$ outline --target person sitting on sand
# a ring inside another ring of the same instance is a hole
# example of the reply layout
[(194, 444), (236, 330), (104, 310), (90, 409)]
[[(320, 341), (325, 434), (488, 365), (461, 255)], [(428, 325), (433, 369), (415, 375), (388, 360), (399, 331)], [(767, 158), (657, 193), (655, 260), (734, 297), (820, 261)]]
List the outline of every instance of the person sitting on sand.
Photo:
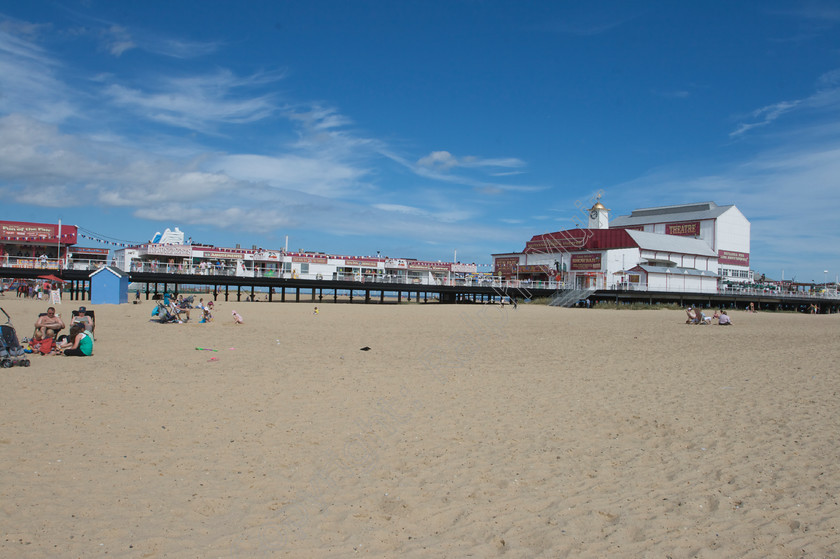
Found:
[(169, 305), (169, 310), (172, 315), (177, 317), (179, 322), (186, 322), (190, 320), (190, 313), (189, 309), (179, 304), (175, 301), (171, 301)]
[(699, 319), (698, 312), (694, 307), (688, 307), (686, 310), (687, 316), (686, 324), (697, 324)]
[(730, 318), (727, 314), (726, 311), (722, 311), (719, 317), (718, 318), (718, 324), (721, 325), (731, 325), (732, 323)]
[(59, 347), (59, 351), (63, 349), (64, 356), (88, 356), (92, 355), (93, 345), (93, 337), (85, 328), (82, 324), (75, 324), (70, 328), (69, 340), (67, 344)]
[(66, 327), (60, 315), (56, 315), (55, 308), (53, 307), (49, 307), (46, 314), (39, 316), (35, 324), (35, 331), (33, 335), (34, 339), (38, 340), (46, 338), (54, 338), (59, 331)]

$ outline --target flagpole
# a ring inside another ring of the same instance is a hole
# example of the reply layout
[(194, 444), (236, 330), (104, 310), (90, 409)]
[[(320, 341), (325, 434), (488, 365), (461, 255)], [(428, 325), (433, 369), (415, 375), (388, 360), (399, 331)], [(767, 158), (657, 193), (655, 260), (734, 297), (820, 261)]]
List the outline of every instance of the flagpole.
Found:
[(57, 255), (58, 269), (60, 272), (62, 268), (61, 263), (60, 247), (61, 243), (61, 218), (58, 221), (58, 228), (57, 251)]

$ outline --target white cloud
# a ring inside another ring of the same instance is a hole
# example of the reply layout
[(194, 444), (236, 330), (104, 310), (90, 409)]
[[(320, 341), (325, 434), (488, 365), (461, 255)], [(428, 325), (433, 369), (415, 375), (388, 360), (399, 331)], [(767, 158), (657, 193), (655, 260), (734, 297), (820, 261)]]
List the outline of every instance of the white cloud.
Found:
[[(530, 185), (518, 185), (490, 182), (458, 174), (447, 172), (449, 169), (436, 164), (434, 161), (447, 162), (451, 154), (445, 151), (435, 152), (418, 160), (418, 163), (413, 163), (407, 158), (395, 152), (386, 146), (377, 143), (374, 148), (382, 156), (409, 170), (419, 177), (442, 183), (458, 184), (471, 187), (476, 192), (490, 195), (502, 193), (508, 191), (531, 192), (543, 190), (547, 187)], [(420, 164), (419, 160), (426, 160), (426, 164)], [(508, 161), (520, 161), (520, 160), (512, 158)], [(487, 159), (487, 161), (500, 161)]]
[(268, 118), (278, 110), (273, 95), (251, 96), (236, 96), (234, 90), (253, 85), (262, 85), (265, 79), (263, 75), (240, 78), (227, 71), (220, 71), (210, 75), (160, 80), (151, 91), (128, 87), (118, 84), (111, 84), (105, 88), (105, 93), (115, 105), (130, 109), (140, 116), (147, 119), (199, 131), (211, 132), (217, 124), (244, 124)]
[(106, 37), (106, 49), (114, 56), (118, 57), (128, 50), (135, 48), (136, 45), (125, 28), (117, 25), (111, 25), (104, 34)]
[(209, 55), (217, 51), (221, 45), (217, 42), (203, 42), (163, 36), (138, 27), (129, 28), (101, 18), (95, 18), (72, 10), (72, 18), (84, 22), (72, 31), (75, 36), (94, 36), (101, 44), (101, 48), (115, 57), (120, 57), (125, 53), (132, 50), (140, 50), (157, 55), (178, 59), (191, 59)]
[(525, 166), (524, 162), (517, 158), (482, 158), (475, 156), (466, 156), (461, 158), (457, 158), (447, 151), (434, 151), (418, 160), (417, 165), (421, 167), (426, 167), (441, 170), (448, 170), (455, 167), (472, 168), (500, 167), (507, 168), (520, 168)]
[(773, 122), (784, 114), (789, 112), (798, 106), (802, 101), (784, 101), (763, 107), (752, 112), (750, 116), (756, 120), (750, 123), (741, 123), (734, 131), (730, 133), (731, 137), (739, 136), (755, 128), (765, 126)]
[(435, 151), (418, 160), (417, 164), (423, 167), (449, 169), (458, 165), (458, 160), (447, 151)]
[(420, 216), (425, 216), (429, 214), (426, 211), (418, 208), (404, 205), (394, 204), (374, 204), (373, 207), (385, 211)]
[(329, 197), (348, 196), (359, 192), (358, 182), (365, 174), (364, 170), (324, 158), (306, 157), (298, 155), (284, 154), (272, 157), (259, 155), (244, 154), (223, 156), (211, 160), (204, 164), (205, 168), (217, 172), (221, 172), (241, 180), (263, 183), (273, 186)]
[(53, 59), (40, 47), (27, 39), (13, 35), (5, 31), (0, 31), (0, 96), (0, 113), (5, 114), (20, 112), (38, 114), (40, 119), (47, 122), (59, 122), (74, 114), (77, 110), (66, 98), (68, 86), (56, 78), (55, 73), (59, 68), (58, 62)]
[(840, 86), (840, 69), (834, 69), (823, 74), (818, 78), (817, 83), (818, 90), (833, 89)]

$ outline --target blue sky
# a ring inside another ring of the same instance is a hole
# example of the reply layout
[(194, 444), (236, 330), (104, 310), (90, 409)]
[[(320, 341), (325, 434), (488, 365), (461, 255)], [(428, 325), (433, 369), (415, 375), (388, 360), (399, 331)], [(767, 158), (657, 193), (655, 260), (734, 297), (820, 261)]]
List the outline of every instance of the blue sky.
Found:
[(840, 272), (840, 6), (834, 2), (709, 2), (285, 1), (79, 1), (0, 3), (0, 219), (70, 223), (113, 240), (146, 241), (163, 228), (177, 226), (197, 242), (281, 249), (288, 234), (290, 247), (352, 255), (376, 254), (424, 259), (490, 263), (490, 254), (520, 250), (532, 235), (573, 227), (597, 191), (616, 216), (646, 206), (706, 201), (737, 205), (752, 223), (751, 267), (769, 276), (821, 281)]

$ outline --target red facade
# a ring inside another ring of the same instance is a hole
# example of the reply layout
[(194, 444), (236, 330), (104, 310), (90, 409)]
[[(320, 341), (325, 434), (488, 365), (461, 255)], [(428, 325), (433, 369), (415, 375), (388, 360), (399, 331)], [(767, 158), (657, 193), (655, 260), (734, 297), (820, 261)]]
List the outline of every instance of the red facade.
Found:
[(7, 221), (0, 221), (0, 243), (22, 243), (46, 245), (51, 244), (74, 245), (77, 241), (77, 227), (73, 225), (62, 225), (59, 240), (59, 224), (49, 224)]

